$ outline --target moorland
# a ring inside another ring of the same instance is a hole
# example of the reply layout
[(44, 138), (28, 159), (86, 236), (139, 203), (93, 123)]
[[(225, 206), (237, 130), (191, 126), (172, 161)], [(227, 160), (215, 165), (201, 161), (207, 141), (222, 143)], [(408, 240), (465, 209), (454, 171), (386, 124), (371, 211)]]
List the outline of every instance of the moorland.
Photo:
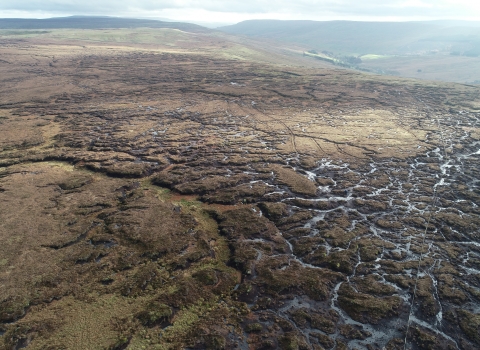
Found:
[(3, 29), (0, 33), (0, 305), (0, 349), (477, 349), (480, 345), (480, 194), (478, 173), (480, 154), (480, 89), (475, 86), (382, 76), (333, 67), (322, 61), (289, 54), (285, 48), (212, 31), (146, 27), (89, 29), (70, 28), (30, 29)]

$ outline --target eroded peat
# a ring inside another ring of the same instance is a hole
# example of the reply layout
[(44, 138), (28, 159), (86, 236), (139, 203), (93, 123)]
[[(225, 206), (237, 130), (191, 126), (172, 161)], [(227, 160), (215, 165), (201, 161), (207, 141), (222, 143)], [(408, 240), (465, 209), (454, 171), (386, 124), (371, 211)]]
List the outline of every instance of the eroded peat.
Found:
[[(228, 61), (198, 54), (98, 51), (88, 54), (64, 55), (51, 64), (50, 57), (23, 56), (18, 66), (0, 62), (4, 98), (0, 102), (0, 233), (2, 241), (0, 268), (0, 314), (3, 348), (49, 348), (269, 349), (404, 349), (476, 349), (480, 344), (480, 216), (479, 202), (480, 114), (474, 107), (480, 100), (478, 88), (449, 84), (430, 84), (358, 74), (347, 71), (253, 64), (247, 61)], [(48, 88), (36, 90), (39, 81)]]

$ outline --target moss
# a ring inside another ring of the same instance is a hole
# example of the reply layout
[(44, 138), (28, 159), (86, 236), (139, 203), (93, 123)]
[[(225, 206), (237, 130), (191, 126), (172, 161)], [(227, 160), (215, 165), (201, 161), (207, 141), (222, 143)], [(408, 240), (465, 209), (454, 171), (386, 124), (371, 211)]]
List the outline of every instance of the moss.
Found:
[(365, 262), (375, 261), (374, 260), (381, 254), (382, 250), (382, 249), (374, 245), (364, 245), (360, 247), (359, 251), (361, 260)]
[(244, 306), (239, 303), (231, 302), (227, 303), (218, 299), (212, 299), (208, 301), (200, 301), (190, 306), (181, 308), (171, 320), (171, 325), (163, 330), (158, 342), (163, 348), (176, 348), (195, 347), (201, 344), (210, 349), (219, 349), (228, 348), (228, 341), (225, 337), (226, 333), (225, 322), (232, 324), (236, 324), (235, 315), (245, 315)]
[(202, 196), (202, 200), (211, 203), (230, 204), (234, 204), (240, 201), (242, 203), (254, 203), (262, 199), (265, 194), (273, 191), (274, 189), (264, 184), (256, 183), (254, 184), (244, 184), (230, 188), (226, 189), (219, 190), (213, 193)]
[(318, 245), (323, 243), (325, 242), (323, 238), (317, 237), (303, 237), (296, 240), (292, 243), (293, 247), (293, 252), (296, 256), (300, 256), (301, 257), (306, 255), (310, 253), (316, 249)]
[[(35, 346), (29, 346), (39, 337), (43, 337), (48, 339), (55, 330), (56, 326), (55, 320), (50, 319), (46, 319), (42, 321), (27, 322), (16, 326), (10, 327), (0, 340), (0, 348), (2, 343), (6, 347), (2, 347), (2, 349), (20, 349), (28, 347), (35, 348)], [(53, 349), (53, 347), (49, 347), (48, 350)]]
[[(458, 279), (449, 274), (440, 274), (438, 277), (439, 284), (438, 289), (439, 295), (441, 300), (446, 299), (453, 303), (458, 305), (462, 305), (468, 299), (467, 296), (461, 288), (461, 284), (459, 283)], [(474, 294), (474, 290), (471, 290), (470, 293)], [(454, 273), (457, 274), (457, 270), (453, 270)], [(443, 270), (448, 271), (452, 269), (445, 269)]]
[(257, 250), (250, 245), (240, 242), (232, 243), (233, 254), (231, 259), (234, 266), (241, 270), (245, 274), (249, 276), (252, 272), (254, 262), (258, 255)]
[(336, 247), (341, 247), (346, 248), (349, 242), (355, 237), (355, 233), (352, 231), (347, 231), (339, 227), (335, 227), (335, 228), (325, 231), (321, 232), (321, 236), (325, 238), (330, 244)]
[(391, 295), (395, 293), (396, 289), (390, 285), (385, 284), (380, 282), (381, 278), (380, 276), (373, 275), (369, 275), (365, 277), (360, 277), (352, 278), (351, 282), (355, 283), (356, 288), (359, 292), (372, 295), (384, 296), (385, 295)]
[(285, 350), (299, 350), (299, 343), (297, 337), (294, 335), (288, 335), (281, 337), (279, 340), (279, 345), (280, 349)]
[(262, 202), (264, 203), (259, 203), (258, 206), (262, 211), (265, 216), (269, 219), (275, 222), (281, 219), (286, 215), (287, 215), (287, 208), (286, 204), (282, 203), (278, 203)]
[(404, 349), (404, 340), (399, 338), (392, 338), (387, 344), (385, 348), (387, 350), (400, 350)]
[(28, 344), (27, 336), (31, 329), (31, 326), (27, 325), (20, 326), (12, 327), (7, 330), (3, 336), (3, 342), (6, 349), (15, 349), (23, 347)]
[(262, 216), (258, 215), (259, 209), (251, 208), (253, 209), (245, 208), (233, 210), (224, 213), (219, 216), (220, 224), (219, 222), (219, 227), (222, 233), (230, 239), (237, 239), (241, 237), (250, 238), (258, 237), (270, 238), (271, 236), (276, 234), (276, 228), (268, 219)]
[(276, 317), (274, 320), (276, 325), (281, 328), (282, 331), (285, 332), (290, 332), (294, 330), (294, 326), (291, 321), (285, 318), (281, 317)]
[(409, 288), (415, 285), (415, 280), (411, 278), (397, 275), (385, 275), (385, 279), (390, 282), (393, 283), (402, 288), (405, 289)]
[(387, 205), (386, 203), (373, 200), (368, 200), (356, 199), (355, 198), (354, 203), (359, 209), (358, 210), (363, 213), (382, 212), (386, 210), (387, 209)]
[(305, 195), (312, 196), (316, 195), (317, 189), (315, 183), (311, 181), (307, 178), (299, 174), (292, 169), (283, 167), (277, 165), (272, 167), (272, 171), (273, 170), (277, 176), (279, 183), (286, 185), (290, 188), (292, 192)]
[(311, 233), (311, 229), (309, 228), (305, 228), (300, 227), (296, 228), (290, 229), (288, 231), (284, 232), (282, 232), (283, 237), (287, 238), (285, 239), (298, 238), (302, 236), (307, 236)]
[(371, 332), (363, 331), (361, 328), (363, 327), (356, 327), (349, 325), (343, 325), (339, 327), (340, 329), (340, 334), (346, 338), (347, 339), (356, 339), (363, 340), (371, 336)]
[(18, 295), (19, 296), (12, 296), (5, 300), (0, 303), (0, 322), (11, 322), (16, 320), (25, 314), (25, 310), (29, 305), (30, 301), (26, 297)]
[(286, 349), (291, 350), (293, 349), (304, 350), (310, 349), (310, 347), (303, 336), (300, 333), (296, 332), (289, 332), (284, 334), (284, 336), (280, 337), (278, 341), (279, 348), (282, 349)]
[(334, 321), (322, 315), (318, 314), (315, 314), (311, 316), (311, 327), (322, 331), (328, 334), (332, 334), (336, 332), (335, 331), (336, 327)]
[(68, 178), (64, 181), (60, 183), (59, 182), (59, 187), (63, 190), (70, 190), (77, 189), (93, 181), (93, 177), (85, 175), (78, 175), (76, 176), (72, 176)]
[(317, 177), (316, 180), (319, 185), (324, 186), (331, 186), (335, 184), (335, 182), (330, 178), (321, 177)]
[(241, 174), (229, 177), (214, 175), (208, 176), (202, 179), (195, 181), (183, 183), (175, 186), (175, 189), (179, 192), (183, 194), (205, 194), (217, 190), (221, 188), (230, 187), (248, 179), (247, 175)]
[(403, 227), (401, 223), (397, 221), (390, 221), (381, 219), (376, 222), (379, 227), (386, 229), (400, 229)]
[(333, 310), (329, 313), (315, 311), (305, 308), (301, 308), (291, 312), (291, 316), (297, 326), (301, 329), (311, 327), (311, 328), (320, 330), (328, 334), (333, 334), (336, 330), (336, 323), (338, 320), (338, 315), (335, 315)]
[(377, 324), (382, 319), (391, 316), (397, 315), (397, 310), (403, 301), (398, 297), (394, 297), (376, 298), (368, 294), (358, 293), (348, 284), (345, 283), (340, 286), (339, 293), (338, 302), (341, 308), (356, 321)]
[(143, 325), (151, 326), (160, 322), (170, 320), (173, 314), (172, 310), (169, 306), (164, 304), (157, 301), (151, 301), (147, 306), (144, 311), (137, 314), (137, 317)]
[(115, 318), (111, 321), (114, 329), (117, 331), (117, 337), (113, 343), (110, 347), (110, 349), (121, 349), (128, 345), (135, 334), (139, 328), (139, 321), (130, 316), (125, 317), (121, 317)]
[(298, 309), (291, 313), (292, 317), (292, 318), (297, 326), (301, 328), (305, 328), (310, 320), (311, 320), (311, 317), (307, 309), (301, 308), (303, 309)]
[(325, 300), (328, 294), (328, 289), (332, 287), (334, 282), (342, 277), (331, 272), (314, 269), (302, 268), (296, 264), (292, 264), (288, 267), (284, 269), (275, 269), (269, 264), (277, 262), (274, 260), (270, 260), (258, 265), (259, 283), (262, 283), (267, 291), (274, 294), (286, 293), (295, 291), (304, 293), (314, 300)]
[(177, 339), (181, 341), (187, 340), (186, 339), (189, 331), (191, 331), (199, 320), (200, 319), (200, 315), (204, 313), (208, 307), (208, 305), (202, 304), (198, 304), (182, 310), (177, 313), (172, 321), (172, 325), (165, 330), (161, 337), (170, 342), (172, 342)]
[(436, 334), (433, 333), (419, 327), (415, 327), (413, 330), (413, 336), (417, 345), (422, 349), (431, 350), (436, 349), (439, 344), (438, 345), (438, 340)]
[(200, 282), (205, 285), (213, 285), (217, 283), (218, 281), (217, 275), (215, 271), (216, 270), (209, 269), (206, 269), (195, 272), (192, 276)]
[(266, 340), (262, 340), (260, 344), (259, 349), (272, 349), (276, 348), (276, 342), (274, 340), (270, 339), (264, 339)]
[(107, 175), (115, 177), (135, 178), (139, 178), (146, 173), (148, 168), (143, 164), (138, 164), (131, 162), (121, 162), (121, 163), (105, 166), (98, 169), (94, 166), (90, 167), (91, 170), (96, 170), (104, 171)]
[(226, 345), (226, 341), (224, 337), (221, 335), (216, 334), (212, 334), (205, 337), (205, 341), (206, 349), (209, 350), (220, 350), (225, 349)]
[(263, 328), (263, 326), (259, 323), (253, 323), (251, 324), (247, 324), (249, 325), (245, 326), (245, 331), (248, 333), (257, 332), (261, 332)]
[(296, 224), (302, 223), (311, 219), (313, 216), (312, 212), (307, 210), (300, 210), (295, 212), (291, 215), (283, 218), (278, 222), (278, 224), (284, 227), (294, 226)]
[(148, 262), (146, 265), (138, 267), (132, 277), (122, 286), (121, 291), (124, 296), (141, 294), (144, 291), (150, 286), (152, 288), (156, 288), (162, 285), (168, 277), (168, 272), (164, 270), (159, 269), (158, 265), (152, 262)]
[(349, 274), (353, 273), (355, 255), (355, 251), (350, 249), (351, 250), (346, 250), (332, 253), (326, 257), (325, 261), (327, 262), (329, 267), (333, 270)]
[(459, 323), (460, 327), (470, 340), (476, 344), (480, 346), (480, 314), (475, 314), (470, 312), (466, 310), (458, 310), (457, 312), (459, 316), (460, 321)]
[(334, 346), (335, 342), (333, 339), (326, 335), (319, 333), (315, 332), (311, 332), (310, 335), (310, 336), (314, 338), (326, 349), (330, 349)]
[(418, 278), (417, 289), (417, 297), (420, 303), (422, 313), (428, 316), (432, 317), (436, 315), (439, 311), (439, 307), (436, 300), (434, 296), (433, 282), (430, 277)]

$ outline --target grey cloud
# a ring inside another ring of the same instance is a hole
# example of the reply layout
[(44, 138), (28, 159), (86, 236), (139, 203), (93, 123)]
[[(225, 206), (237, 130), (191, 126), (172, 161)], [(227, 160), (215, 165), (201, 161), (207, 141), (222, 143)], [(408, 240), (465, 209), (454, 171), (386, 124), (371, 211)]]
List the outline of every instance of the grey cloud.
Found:
[(467, 16), (472, 15), (464, 5), (454, 5), (445, 6), (446, 1), (432, 0), (366, 0), (362, 1), (354, 0), (238, 0), (231, 1), (221, 0), (178, 0), (174, 1), (152, 0), (86, 0), (82, 1), (74, 0), (0, 0), (0, 10), (43, 11), (55, 13), (111, 15), (124, 14), (133, 9), (137, 12), (157, 11), (167, 9), (187, 9), (198, 8), (213, 12), (256, 13), (282, 13), (315, 17), (324, 14), (343, 16), (389, 16), (404, 17), (421, 16), (430, 17)]

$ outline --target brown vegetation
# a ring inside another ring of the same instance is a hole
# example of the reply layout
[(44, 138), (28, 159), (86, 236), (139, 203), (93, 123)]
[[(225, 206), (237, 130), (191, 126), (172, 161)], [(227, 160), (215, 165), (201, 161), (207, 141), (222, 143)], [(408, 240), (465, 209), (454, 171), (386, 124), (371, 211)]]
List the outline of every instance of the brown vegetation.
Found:
[[(292, 61), (276, 52), (273, 65), (265, 54), (231, 41), (222, 51), (223, 39), (178, 32), (170, 45), (93, 42), (58, 38), (3, 38), (0, 54), (0, 348), (137, 349), (242, 349), (403, 348), (403, 338), (416, 348), (445, 348), (455, 343), (464, 350), (478, 347), (478, 305), (480, 301), (478, 153), (480, 116), (471, 106), (480, 103), (478, 88), (377, 77), (341, 70), (276, 65)], [(263, 63), (251, 61), (259, 56)]]

